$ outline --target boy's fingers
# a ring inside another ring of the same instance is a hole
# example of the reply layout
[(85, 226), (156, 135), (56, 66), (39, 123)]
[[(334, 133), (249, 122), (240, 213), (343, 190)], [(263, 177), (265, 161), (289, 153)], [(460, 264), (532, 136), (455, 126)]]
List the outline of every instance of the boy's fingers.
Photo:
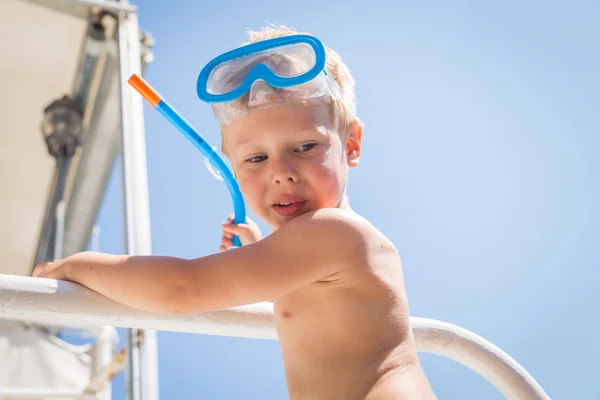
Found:
[(239, 224), (223, 223), (222, 226), (224, 231), (228, 233), (239, 234), (241, 234), (247, 231), (248, 231), (248, 225), (244, 224)]
[[(227, 218), (227, 222), (233, 224), (234, 222), (235, 215), (233, 214), (232, 214)], [(251, 221), (249, 217), (247, 217), (247, 221), (245, 222), (247, 222)]]
[(52, 266), (52, 262), (45, 262), (47, 263), (42, 263), (37, 265), (34, 269), (32, 275), (33, 277), (37, 277), (41, 275), (51, 264)]

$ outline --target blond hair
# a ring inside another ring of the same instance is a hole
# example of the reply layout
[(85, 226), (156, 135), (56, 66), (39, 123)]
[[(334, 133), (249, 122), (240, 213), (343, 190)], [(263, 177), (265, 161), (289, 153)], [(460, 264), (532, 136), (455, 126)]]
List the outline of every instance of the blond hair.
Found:
[[(356, 114), (357, 110), (357, 104), (355, 90), (355, 81), (349, 69), (337, 52), (324, 45), (326, 53), (326, 68), (328, 75), (332, 77), (337, 83), (341, 90), (341, 99), (334, 99), (331, 105), (331, 109), (334, 125), (345, 138), (353, 125), (357, 123), (362, 127), (362, 123)], [(257, 31), (248, 30), (249, 41), (242, 44), (242, 46), (257, 42), (279, 37), (295, 35), (301, 33), (294, 29), (283, 25), (272, 25)], [(224, 137), (222, 128), (222, 152), (227, 155)]]

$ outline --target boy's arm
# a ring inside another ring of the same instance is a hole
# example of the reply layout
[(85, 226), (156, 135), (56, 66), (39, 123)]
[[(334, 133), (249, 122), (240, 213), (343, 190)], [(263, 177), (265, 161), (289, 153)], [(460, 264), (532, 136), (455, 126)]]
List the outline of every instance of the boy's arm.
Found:
[(168, 257), (145, 256), (114, 256), (92, 253), (78, 255), (65, 266), (65, 278), (88, 287), (120, 302), (140, 309), (163, 312), (191, 314), (264, 301), (270, 301), (311, 283), (325, 278), (356, 262), (360, 253), (364, 254), (364, 243), (358, 221), (340, 217), (339, 210), (321, 210), (297, 218), (259, 242), (233, 250), (191, 260)]

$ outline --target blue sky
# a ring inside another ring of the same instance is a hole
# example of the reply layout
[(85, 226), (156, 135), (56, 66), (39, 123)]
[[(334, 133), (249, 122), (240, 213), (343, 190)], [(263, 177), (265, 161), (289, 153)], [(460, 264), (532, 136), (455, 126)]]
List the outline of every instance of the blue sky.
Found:
[[(140, 24), (156, 37), (155, 58), (145, 77), (212, 143), (219, 144), (218, 127), (210, 111), (195, 95), (196, 76), (206, 61), (246, 40), (245, 28), (257, 29), (269, 22), (282, 23), (313, 34), (341, 53), (356, 78), (359, 115), (365, 123), (363, 156), (360, 167), (351, 172), (349, 191), (352, 205), (393, 241), (402, 255), (411, 315), (456, 323), (492, 341), (526, 367), (553, 399), (600, 399), (600, 389), (592, 381), (600, 376), (600, 346), (592, 342), (600, 336), (598, 251), (600, 240), (600, 162), (597, 155), (600, 148), (600, 50), (598, 26), (600, 3), (593, 1), (562, 2), (382, 1), (219, 2), (139, 0)], [(192, 258), (218, 251), (221, 223), (232, 210), (226, 187), (208, 174), (199, 153), (155, 111), (145, 107), (153, 250), (155, 254)], [(278, 342), (159, 332), (160, 388), (162, 399), (283, 399), (288, 398)], [(477, 374), (451, 361), (425, 354), (420, 358), (439, 399), (502, 399), (501, 395)], [(120, 170), (117, 166), (99, 217), (102, 252), (122, 253)], [(114, 399), (125, 399), (122, 374), (115, 380)]]

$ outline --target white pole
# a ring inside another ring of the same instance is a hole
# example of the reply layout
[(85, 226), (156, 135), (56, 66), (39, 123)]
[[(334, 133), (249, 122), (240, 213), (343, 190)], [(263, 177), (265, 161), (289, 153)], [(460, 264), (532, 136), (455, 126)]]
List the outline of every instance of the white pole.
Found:
[(61, 199), (58, 203), (56, 207), (56, 226), (54, 248), (54, 261), (57, 261), (63, 258), (64, 231), (65, 225), (65, 209), (66, 207), (64, 199)]
[[(113, 327), (107, 326), (102, 326), (97, 333), (94, 358), (95, 363), (94, 374), (97, 375), (105, 368), (106, 368), (111, 364), (113, 356), (113, 350), (116, 344), (114, 336), (117, 334)], [(96, 400), (112, 400), (112, 384), (110, 377), (109, 375), (103, 383), (102, 387), (96, 397)]]
[(91, 243), (91, 250), (95, 252), (99, 252), (100, 250), (100, 234), (101, 230), (99, 226), (98, 225), (94, 225), (92, 232)]
[(56, 400), (60, 399), (67, 400), (71, 400), (75, 399), (82, 400), (97, 400), (94, 395), (82, 395), (80, 390), (76, 389), (68, 389), (32, 388), (14, 388), (4, 389), (0, 388), (0, 399), (8, 399), (12, 400), (21, 399), (25, 400), (40, 399), (51, 399)]
[[(95, 349), (95, 363), (94, 374), (98, 374), (102, 369), (107, 367), (112, 362), (113, 350), (116, 344), (115, 339), (113, 336), (116, 332), (113, 327), (105, 326), (101, 326), (97, 333)], [(100, 251), (100, 227), (95, 224), (92, 230), (91, 245), (91, 250), (96, 252)], [(103, 388), (98, 395), (96, 400), (112, 400), (112, 382), (108, 379), (104, 384)]]
[(71, 14), (66, 10), (71, 10), (76, 15), (78, 15), (77, 11), (82, 9), (96, 9), (118, 13), (135, 13), (138, 8), (125, 2), (119, 2), (112, 0), (70, 0), (54, 1), (25, 0), (36, 4), (37, 5), (43, 6), (69, 14)]
[[(263, 339), (277, 339), (272, 303), (262, 303), (195, 315), (173, 315), (143, 312), (120, 304), (82, 286), (69, 282), (0, 274), (0, 319), (24, 320), (45, 324), (61, 324), (73, 326), (108, 325), (141, 329), (149, 329)], [(508, 399), (549, 400), (548, 396), (528, 372), (506, 353), (491, 343), (470, 331), (451, 324), (428, 319), (411, 317), (411, 324), (418, 351), (432, 353), (449, 358), (468, 367), (488, 380)]]
[[(122, 128), (122, 153), (124, 228), (124, 237), (126, 253), (132, 255), (150, 255), (151, 251), (150, 218), (143, 108), (143, 100), (139, 95), (134, 95), (126, 80), (134, 73), (141, 75), (141, 66), (140, 35), (137, 16), (135, 13), (126, 14), (120, 13), (119, 18), (118, 36), (119, 40), (119, 50)], [(127, 340), (129, 348), (128, 359), (128, 400), (158, 400), (158, 372), (156, 332), (129, 329), (127, 333)]]

